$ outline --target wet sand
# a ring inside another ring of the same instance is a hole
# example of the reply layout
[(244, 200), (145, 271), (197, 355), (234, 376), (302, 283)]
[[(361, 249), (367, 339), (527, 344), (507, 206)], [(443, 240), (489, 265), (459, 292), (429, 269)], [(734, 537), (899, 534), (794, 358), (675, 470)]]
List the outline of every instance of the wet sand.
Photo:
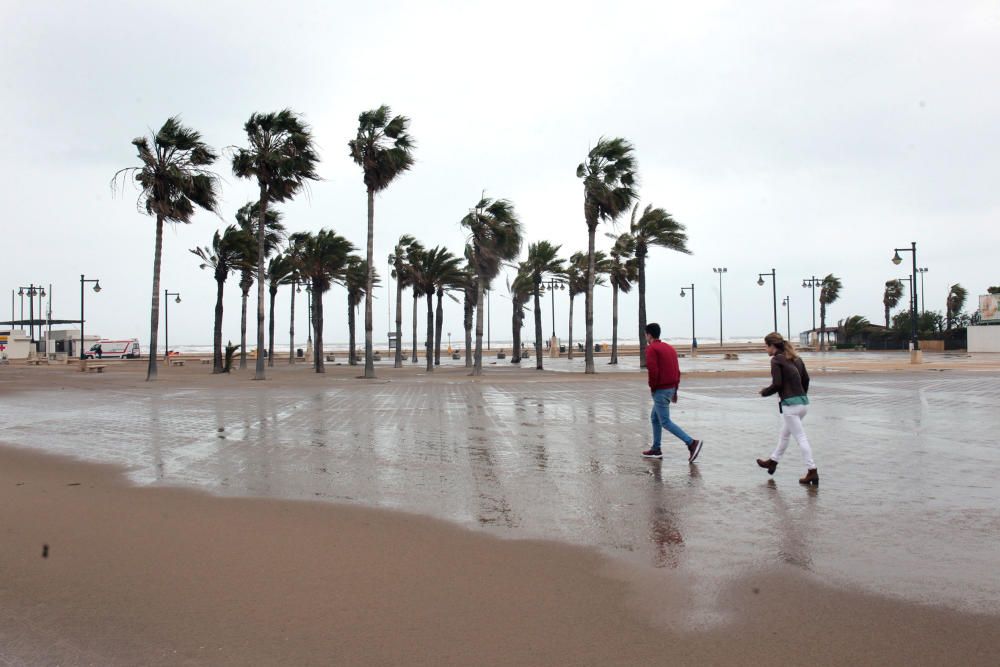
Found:
[[(845, 405), (816, 415), (815, 433), (849, 435), (875, 430), (875, 466), (859, 467), (866, 453), (821, 439), (816, 451), (826, 477), (819, 493), (797, 488), (798, 452), (792, 451), (773, 481), (735, 464), (751, 452), (713, 435), (699, 465), (636, 461), (629, 439), (644, 433), (641, 377), (634, 372), (593, 377), (491, 368), (482, 379), (467, 378), (463, 370), (381, 369), (376, 382), (357, 382), (358, 368), (331, 367), (324, 378), (301, 368), (276, 367), (273, 380), (256, 384), (245, 374), (214, 378), (201, 366), (164, 370), (158, 383), (146, 384), (138, 364), (113, 365), (101, 376), (64, 368), (0, 368), (0, 522), (5, 536), (0, 554), (0, 664), (743, 664), (776, 660), (825, 664), (994, 664), (1000, 633), (995, 579), (997, 510), (989, 478), (998, 461), (986, 442), (967, 452), (958, 476), (937, 481), (908, 467), (886, 470), (897, 432), (931, 462), (955, 426), (940, 419), (947, 415), (973, 419), (992, 403), (993, 369), (964, 362), (960, 369), (894, 373), (817, 372), (817, 404)], [(771, 419), (754, 421), (741, 396), (756, 384), (761, 370), (746, 369), (687, 381), (678, 419), (704, 430), (731, 411), (722, 428), (771, 434)], [(885, 423), (886, 415), (906, 414), (911, 400), (924, 411), (916, 419)], [(116, 468), (55, 457), (50, 453), (121, 464)], [(369, 506), (400, 508), (443, 519), (379, 510)], [(978, 421), (962, 441), (975, 447)]]

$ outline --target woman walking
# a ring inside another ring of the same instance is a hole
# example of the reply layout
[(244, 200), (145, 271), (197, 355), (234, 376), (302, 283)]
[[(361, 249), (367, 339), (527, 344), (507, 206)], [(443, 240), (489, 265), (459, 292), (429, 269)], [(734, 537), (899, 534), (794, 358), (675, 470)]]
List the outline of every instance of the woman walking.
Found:
[(802, 420), (807, 414), (809, 402), (807, 394), (810, 380), (805, 365), (796, 352), (791, 342), (785, 340), (779, 332), (772, 332), (764, 338), (767, 350), (771, 358), (771, 384), (759, 392), (763, 397), (779, 393), (779, 408), (782, 418), (782, 427), (777, 445), (769, 459), (757, 459), (758, 465), (773, 475), (780, 459), (787, 447), (790, 436), (794, 436), (801, 450), (807, 470), (806, 475), (799, 480), (800, 484), (819, 486), (819, 477), (808, 439), (802, 425)]

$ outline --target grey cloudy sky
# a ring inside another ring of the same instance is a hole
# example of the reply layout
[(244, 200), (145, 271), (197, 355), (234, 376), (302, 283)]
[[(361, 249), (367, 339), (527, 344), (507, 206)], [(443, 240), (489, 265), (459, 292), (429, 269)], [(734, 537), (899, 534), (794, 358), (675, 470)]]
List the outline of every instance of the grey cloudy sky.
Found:
[[(247, 2), (4, 3), (0, 34), (0, 116), (6, 140), (0, 159), (3, 205), (0, 315), (6, 320), (11, 289), (32, 282), (53, 283), (55, 317), (77, 316), (80, 273), (100, 278), (105, 291), (88, 297), (88, 329), (107, 337), (148, 337), (154, 223), (136, 211), (134, 192), (114, 198), (108, 185), (116, 169), (137, 163), (130, 140), (178, 113), (214, 147), (244, 145), (243, 124), (251, 112), (289, 107), (303, 114), (316, 133), (323, 180), (281, 210), (291, 231), (332, 227), (362, 248), (365, 242), (365, 197), (361, 175), (346, 153), (360, 111), (385, 103), (411, 118), (418, 163), (377, 199), (375, 253), (381, 273), (396, 238), (407, 232), (460, 253), (464, 240), (458, 222), (482, 193), (513, 200), (530, 242), (545, 239), (562, 245), (565, 255), (587, 248), (581, 188), (574, 169), (600, 136), (624, 136), (636, 145), (643, 202), (664, 207), (688, 228), (691, 257), (653, 249), (648, 274), (649, 318), (663, 323), (667, 337), (689, 335), (689, 301), (678, 296), (680, 285), (696, 283), (699, 339), (718, 336), (718, 281), (711, 267), (724, 266), (725, 336), (758, 337), (771, 329), (771, 289), (755, 285), (758, 272), (777, 268), (778, 300), (790, 295), (792, 332), (810, 327), (810, 292), (801, 288), (802, 277), (834, 273), (844, 281), (842, 299), (831, 307), (829, 321), (858, 313), (880, 323), (883, 282), (906, 273), (889, 262), (893, 248), (917, 240), (930, 309), (942, 310), (949, 284), (962, 283), (974, 298), (999, 281), (997, 180), (1000, 164), (1000, 6), (995, 2), (616, 2), (269, 3)], [(162, 286), (184, 296), (171, 310), (171, 344), (210, 344), (215, 283), (188, 249), (209, 243), (214, 230), (232, 222), (236, 209), (254, 196), (255, 186), (232, 176), (227, 159), (216, 166), (224, 178), (221, 218), (205, 213), (165, 232)], [(327, 341), (346, 341), (346, 298), (337, 287), (327, 296)], [(239, 287), (229, 281), (223, 338), (239, 338)], [(597, 290), (595, 329), (598, 340), (611, 336), (610, 290)], [(493, 339), (509, 339), (510, 303), (492, 299)], [(622, 336), (637, 337), (635, 295), (621, 300)], [(375, 302), (375, 339), (384, 341), (388, 323), (385, 293)], [(461, 307), (447, 305), (445, 330), (461, 338)], [(287, 340), (286, 291), (279, 298), (278, 341)], [(565, 338), (567, 306), (565, 292), (556, 304), (557, 332)], [(582, 297), (573, 331), (583, 339)], [(305, 319), (299, 309), (296, 338), (305, 338)], [(552, 327), (546, 299), (544, 334)]]

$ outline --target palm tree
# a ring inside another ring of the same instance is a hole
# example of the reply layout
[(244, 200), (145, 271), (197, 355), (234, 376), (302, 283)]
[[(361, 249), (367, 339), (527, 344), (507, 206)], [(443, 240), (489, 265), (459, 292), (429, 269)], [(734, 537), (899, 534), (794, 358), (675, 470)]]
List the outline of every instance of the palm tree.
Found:
[[(383, 104), (378, 109), (362, 112), (359, 116), (359, 125), (356, 138), (348, 142), (352, 159), (362, 168), (367, 194), (368, 219), (367, 242), (367, 265), (372, 270), (374, 266), (373, 248), (374, 230), (374, 194), (387, 188), (396, 177), (409, 169), (414, 161), (412, 154), (414, 142), (407, 133), (409, 119), (403, 116), (391, 117), (391, 109)], [(374, 378), (373, 353), (372, 292), (374, 274), (370, 269), (365, 295), (365, 339), (366, 360), (364, 378)]]
[[(259, 189), (258, 216), (266, 222), (269, 204), (289, 200), (310, 180), (318, 180), (315, 168), (319, 158), (313, 146), (311, 131), (298, 115), (287, 108), (281, 111), (263, 114), (253, 113), (244, 126), (250, 146), (246, 149), (240, 148), (233, 154), (232, 167), (235, 176), (242, 178), (255, 178)], [(257, 350), (264, 350), (264, 261), (266, 257), (266, 224), (257, 224), (258, 255), (256, 259), (258, 292), (257, 319)], [(263, 355), (258, 352), (254, 380), (265, 380)]]
[(568, 359), (574, 359), (574, 342), (573, 333), (575, 297), (580, 294), (585, 294), (587, 286), (587, 267), (590, 260), (585, 252), (578, 252), (571, 255), (566, 271), (566, 281), (569, 300), (568, 329)]
[(418, 245), (414, 237), (405, 234), (400, 237), (389, 259), (393, 267), (392, 276), (396, 282), (396, 316), (395, 320), (396, 348), (394, 362), (394, 368), (402, 368), (401, 328), (402, 324), (402, 296), (403, 290), (411, 285), (411, 276), (407, 270), (408, 266), (406, 258), (410, 248)]
[(612, 287), (613, 294), (612, 341), (611, 357), (609, 364), (613, 365), (618, 363), (618, 299), (619, 292), (627, 294), (638, 277), (638, 263), (635, 257), (635, 239), (628, 231), (617, 236), (607, 235), (615, 240), (610, 252), (609, 267), (609, 281)]
[(967, 290), (959, 284), (955, 284), (950, 287), (946, 301), (947, 323), (948, 330), (952, 329), (952, 324), (958, 317), (964, 307), (967, 297)]
[[(247, 236), (251, 242), (243, 245), (244, 255), (241, 260), (241, 278), (239, 284), (242, 294), (241, 341), (239, 369), (246, 369), (247, 346), (246, 341), (248, 292), (254, 283), (254, 275), (258, 265), (259, 245), (259, 236), (257, 228), (260, 219), (258, 202), (248, 202), (236, 212), (237, 225)], [(285, 237), (285, 229), (280, 221), (281, 215), (276, 209), (269, 209), (265, 215), (264, 252), (266, 259), (274, 252)], [(264, 349), (259, 347), (257, 351), (257, 357), (262, 358)]]
[(589, 151), (587, 161), (577, 166), (577, 177), (583, 180), (584, 190), (584, 210), (588, 233), (588, 257), (586, 299), (586, 373), (595, 374), (593, 355), (593, 290), (596, 278), (595, 253), (595, 238), (597, 225), (602, 221), (612, 222), (625, 212), (636, 198), (636, 164), (633, 145), (622, 138), (607, 139), (602, 137), (594, 148)]
[(543, 280), (547, 277), (551, 280), (557, 278), (561, 280), (565, 270), (562, 259), (557, 258), (561, 246), (552, 244), (547, 241), (541, 241), (529, 245), (526, 264), (531, 276), (533, 288), (536, 370), (543, 370), (541, 309), (540, 300)]
[(508, 287), (512, 303), (512, 337), (513, 345), (511, 363), (521, 363), (521, 330), (523, 326), (525, 306), (535, 291), (530, 269), (525, 262), (520, 262), (518, 271), (513, 282), (508, 282)]
[(472, 375), (477, 376), (482, 375), (482, 358), (483, 314), (484, 292), (499, 273), (504, 262), (513, 260), (519, 254), (522, 240), (521, 225), (512, 205), (508, 200), (498, 199), (494, 200), (483, 196), (474, 209), (461, 219), (460, 224), (469, 231), (469, 241), (472, 248), (472, 266), (477, 279), (476, 312), (476, 336), (474, 364)]
[(199, 133), (181, 124), (177, 116), (168, 119), (156, 134), (149, 137), (137, 137), (131, 142), (136, 148), (141, 165), (118, 170), (112, 180), (112, 191), (116, 193), (119, 177), (123, 187), (126, 180), (133, 180), (140, 192), (138, 200), (139, 209), (156, 218), (150, 327), (149, 359), (146, 380), (154, 380), (157, 376), (157, 351), (162, 239), (164, 222), (189, 223), (197, 207), (217, 213), (219, 177), (207, 169), (219, 157), (201, 138)]
[(336, 234), (333, 230), (322, 229), (316, 233), (301, 232), (291, 235), (293, 260), (301, 277), (310, 282), (313, 311), (313, 331), (314, 345), (313, 360), (315, 371), (319, 373), (325, 373), (323, 350), (323, 310), (322, 297), (331, 287), (333, 283), (343, 281), (349, 257), (355, 248), (348, 240)]
[(464, 253), (466, 264), (464, 270), (465, 277), (462, 284), (463, 300), (464, 355), (466, 368), (472, 368), (473, 364), (472, 353), (472, 336), (473, 316), (477, 303), (477, 281), (472, 261), (472, 248), (467, 243)]
[(407, 253), (406, 266), (404, 270), (409, 272), (410, 285), (412, 289), (413, 308), (412, 309), (412, 332), (411, 363), (418, 362), (417, 345), (418, 311), (419, 299), (422, 294), (420, 287), (420, 273), (422, 257), (426, 249), (420, 244), (416, 242), (410, 246)]
[(461, 258), (455, 256), (445, 248), (438, 246), (421, 254), (418, 275), (418, 279), (420, 291), (426, 297), (427, 311), (427, 335), (425, 343), (426, 365), (427, 372), (432, 372), (435, 364), (435, 325), (434, 296), (438, 293), (439, 300), (438, 317), (442, 315), (441, 300), (446, 286), (450, 289), (453, 284), (462, 277)]
[[(355, 314), (362, 298), (365, 294), (369, 273), (367, 263), (356, 255), (350, 255), (344, 275), (344, 284), (347, 290), (348, 319), (349, 335), (349, 365), (357, 365), (355, 338)], [(380, 282), (377, 271), (373, 271), (373, 285), (377, 286)]]
[[(436, 307), (435, 330), (434, 365), (440, 365), (441, 346), (443, 327), (443, 298), (446, 292), (463, 289), (468, 279), (468, 275), (462, 267), (462, 258), (455, 258), (455, 263), (447, 266), (439, 275), (436, 284), (437, 303)], [(456, 302), (455, 297), (449, 294), (449, 298)]]
[(886, 280), (883, 298), (885, 322), (887, 330), (890, 326), (890, 311), (898, 305), (904, 294), (904, 287), (901, 280), (896, 279), (887, 281)]
[(639, 337), (640, 347), (639, 352), (640, 368), (645, 368), (645, 348), (646, 304), (645, 293), (646, 289), (645, 270), (646, 259), (650, 247), (657, 246), (685, 254), (691, 254), (687, 247), (687, 238), (684, 225), (677, 222), (663, 208), (653, 208), (652, 204), (647, 205), (640, 216), (638, 203), (632, 212), (630, 231), (635, 243), (635, 256), (637, 267), (637, 276), (639, 300)]
[(274, 336), (275, 319), (274, 315), (276, 296), (281, 285), (290, 284), (294, 281), (295, 271), (292, 261), (287, 254), (278, 254), (270, 259), (267, 272), (269, 287), (269, 316), (268, 367), (274, 367)]
[[(819, 300), (820, 305), (821, 327), (821, 331), (825, 329), (826, 306), (836, 301), (839, 297), (839, 293), (842, 287), (841, 280), (832, 274), (829, 274), (822, 279)], [(824, 350), (824, 343), (828, 343), (827, 336), (824, 332), (823, 339), (821, 339), (820, 349)]]
[(238, 267), (245, 250), (244, 246), (247, 241), (246, 235), (234, 225), (230, 225), (220, 236), (218, 229), (215, 233), (210, 247), (190, 249), (190, 251), (202, 260), (199, 269), (211, 269), (217, 284), (217, 297), (215, 306), (213, 332), (213, 373), (224, 373), (222, 349), (223, 296), (225, 283), (230, 273)]
[(286, 256), (289, 258), (292, 272), (288, 281), (291, 286), (290, 295), (289, 343), (289, 354), (288, 363), (293, 366), (295, 362), (295, 299), (296, 293), (301, 293), (301, 284), (303, 281), (303, 277), (299, 271), (296, 259), (296, 251), (293, 240), (289, 238), (289, 245), (285, 251)]

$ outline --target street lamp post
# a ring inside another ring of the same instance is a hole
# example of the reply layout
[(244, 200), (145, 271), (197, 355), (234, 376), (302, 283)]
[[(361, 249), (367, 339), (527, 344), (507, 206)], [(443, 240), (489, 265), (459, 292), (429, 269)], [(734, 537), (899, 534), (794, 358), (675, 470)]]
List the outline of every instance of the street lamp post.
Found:
[(926, 302), (925, 304), (926, 296), (926, 292), (924, 288), (924, 275), (928, 270), (927, 266), (922, 268), (917, 268), (917, 272), (920, 274), (921, 294), (921, 313), (926, 313)]
[(911, 248), (894, 248), (894, 255), (891, 260), (897, 266), (901, 264), (903, 258), (898, 254), (901, 252), (910, 252), (912, 256), (911, 291), (910, 303), (911, 319), (911, 363), (920, 363), (921, 359), (917, 330), (917, 318), (918, 296), (916, 290), (917, 260), (917, 255), (916, 242), (911, 242)]
[(695, 287), (693, 283), (692, 284), (681, 288), (680, 296), (685, 298), (687, 290), (691, 292), (691, 306), (692, 314), (691, 318), (692, 332), (691, 355), (692, 357), (697, 356), (697, 344), (695, 324)]
[(786, 308), (787, 341), (791, 339), (790, 316), (790, 297), (786, 296), (781, 304)]
[(176, 298), (175, 303), (181, 303), (181, 299), (179, 293), (171, 293), (165, 289), (164, 306), (164, 322), (165, 336), (164, 341), (165, 347), (164, 358), (165, 362), (169, 360), (169, 296), (175, 296)]
[[(307, 293), (308, 309), (307, 346), (306, 354), (308, 358), (312, 359), (313, 355), (313, 309), (312, 288), (311, 283), (307, 282), (305, 288)], [(315, 360), (313, 360), (314, 366), (315, 364)]]
[(770, 276), (772, 280), (773, 296), (773, 322), (774, 326), (773, 331), (777, 331), (777, 311), (776, 288), (776, 272), (774, 268), (770, 272), (760, 273), (757, 283), (760, 287), (764, 285), (764, 276)]
[(817, 286), (821, 285), (822, 281), (814, 276), (802, 280), (802, 288), (812, 288), (812, 327), (813, 333), (817, 335), (817, 341), (819, 336), (816, 332), (816, 295), (815, 291)]
[(84, 289), (86, 283), (94, 283), (93, 291), (98, 294), (101, 290), (99, 279), (86, 279), (83, 273), (80, 277), (80, 297), (81, 295), (80, 305), (81, 309), (80, 314), (80, 332), (81, 336), (80, 343), (80, 359), (84, 361), (86, 357), (85, 340), (85, 293)]
[(727, 267), (713, 267), (713, 272), (719, 274), (719, 341), (720, 349), (723, 345), (723, 312), (722, 289), (722, 274), (727, 272)]
[(44, 289), (41, 285), (34, 285), (33, 283), (28, 286), (19, 286), (18, 293), (22, 298), (22, 311), (21, 318), (23, 321), (23, 296), (29, 296), (29, 337), (31, 344), (31, 353), (34, 354), (35, 350), (35, 346), (34, 303), (34, 297), (39, 295), (39, 309), (41, 314), (41, 299), (47, 295)]

